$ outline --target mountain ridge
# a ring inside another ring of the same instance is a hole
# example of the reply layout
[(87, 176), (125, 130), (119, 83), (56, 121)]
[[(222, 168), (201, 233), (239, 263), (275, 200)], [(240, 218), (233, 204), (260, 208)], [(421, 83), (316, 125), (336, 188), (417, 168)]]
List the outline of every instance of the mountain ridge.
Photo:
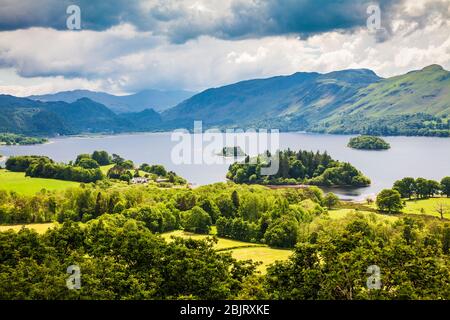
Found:
[(183, 101), (174, 107), (160, 113), (147, 108), (138, 112), (116, 114), (105, 105), (86, 98), (79, 99), (71, 103), (63, 102), (45, 102), (5, 95), (0, 95), (0, 132), (10, 131), (15, 133), (52, 134), (68, 134), (86, 132), (166, 131), (181, 128), (192, 129), (194, 121), (203, 120), (203, 128), (255, 128), (278, 129), (282, 131), (303, 131), (344, 134), (405, 135), (450, 136), (450, 72), (438, 65), (432, 65), (390, 78), (381, 78), (369, 69), (353, 69), (334, 71), (329, 73), (299, 72), (286, 76), (278, 76), (262, 79), (250, 79), (220, 87), (207, 89)]
[(86, 98), (103, 104), (116, 113), (121, 113), (140, 112), (146, 109), (153, 109), (156, 111), (163, 111), (179, 103), (195, 94), (194, 92), (179, 90), (170, 90), (166, 91), (153, 89), (147, 89), (134, 94), (119, 96), (100, 91), (80, 90), (63, 91), (51, 94), (38, 95), (34, 95), (26, 97), (32, 100), (47, 102), (55, 101), (74, 102), (79, 99)]

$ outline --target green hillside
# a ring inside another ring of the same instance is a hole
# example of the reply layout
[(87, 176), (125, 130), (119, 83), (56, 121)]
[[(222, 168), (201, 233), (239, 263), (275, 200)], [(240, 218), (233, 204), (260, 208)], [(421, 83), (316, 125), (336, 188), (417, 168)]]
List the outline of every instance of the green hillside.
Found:
[(369, 70), (348, 70), (333, 72), (328, 74), (310, 73), (297, 73), (292, 75), (245, 81), (219, 88), (209, 89), (185, 101), (174, 108), (161, 114), (166, 127), (185, 127), (192, 126), (194, 120), (203, 120), (204, 125), (209, 126), (227, 127), (266, 126), (279, 128), (283, 130), (291, 130), (306, 129), (309, 125), (308, 121), (321, 118), (326, 115), (331, 115), (333, 111), (356, 93), (358, 89), (380, 80), (376, 74)]
[(203, 120), (203, 124), (208, 127), (249, 127), (276, 128), (284, 131), (303, 130), (316, 132), (385, 135), (415, 135), (450, 136), (448, 117), (450, 113), (450, 73), (437, 65), (432, 65), (423, 69), (387, 79), (381, 79), (373, 72), (366, 69), (337, 71), (326, 74), (312, 73), (298, 73), (288, 76), (246, 81), (219, 88), (207, 90), (185, 101), (176, 107), (162, 114), (165, 128), (182, 127), (191, 127), (194, 120)]
[(450, 73), (437, 65), (432, 65), (418, 71), (413, 71), (403, 75), (389, 78), (360, 89), (357, 94), (344, 105), (335, 110), (334, 114), (325, 118), (317, 125), (310, 128), (314, 131), (321, 131), (335, 133), (351, 133), (425, 135), (449, 135), (450, 95)]
[(125, 113), (118, 115), (102, 104), (98, 103), (87, 98), (82, 98), (70, 103), (59, 101), (44, 102), (31, 100), (26, 98), (20, 98), (8, 95), (0, 95), (0, 133), (11, 133), (28, 135), (45, 136), (77, 134), (82, 133), (113, 133), (139, 131), (150, 131), (156, 129), (155, 124), (160, 123), (160, 115), (152, 109), (148, 109), (138, 113)]
[(0, 95), (0, 132), (6, 132), (30, 135), (60, 135), (95, 132), (110, 133), (142, 131), (158, 131), (182, 128), (192, 129), (194, 121), (202, 119), (204, 128), (274, 128), (283, 131), (306, 131), (345, 134), (450, 136), (450, 73), (437, 65), (432, 65), (422, 69), (386, 79), (379, 78), (372, 70), (360, 69), (337, 71), (325, 74), (315, 73), (296, 73), (292, 75), (244, 81), (222, 87), (208, 89), (184, 101), (173, 108), (160, 114), (151, 109), (136, 113), (116, 114), (104, 105), (86, 98), (80, 99), (70, 103), (62, 102), (44, 102), (4, 95)]

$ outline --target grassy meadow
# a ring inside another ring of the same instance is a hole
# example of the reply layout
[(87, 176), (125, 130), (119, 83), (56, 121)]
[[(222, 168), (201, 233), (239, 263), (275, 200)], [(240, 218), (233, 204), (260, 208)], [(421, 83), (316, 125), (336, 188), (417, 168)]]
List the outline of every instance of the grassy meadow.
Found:
[[(265, 273), (268, 265), (269, 265), (277, 261), (287, 260), (292, 253), (292, 250), (271, 248), (265, 245), (245, 242), (222, 238), (218, 238), (218, 242), (215, 246), (216, 250), (222, 252), (230, 252), (235, 259), (240, 260), (251, 260), (261, 262), (262, 264), (258, 266), (258, 271)], [(165, 240), (170, 241), (174, 235), (174, 237), (190, 238), (197, 240), (207, 239), (208, 235), (200, 235), (178, 230), (177, 231), (169, 232), (162, 235)]]
[[(343, 208), (345, 209), (339, 209), (329, 210), (328, 213), (329, 217), (334, 220), (341, 219), (345, 218), (348, 214), (354, 213), (356, 212), (364, 214), (365, 216), (369, 216), (374, 214), (373, 212), (361, 210), (357, 210), (348, 208)], [(400, 214), (393, 214), (389, 215), (387, 214), (375, 214), (377, 218), (378, 218), (392, 222), (396, 221), (402, 215)]]
[(443, 218), (450, 219), (450, 198), (440, 197), (435, 198), (423, 199), (415, 200), (417, 199), (409, 200), (405, 201), (405, 207), (402, 211), (403, 213), (410, 214), (430, 215), (441, 218), (437, 210), (438, 205), (442, 204), (447, 210), (446, 215), (445, 213)]
[(25, 177), (25, 173), (21, 172), (12, 172), (2, 169), (0, 171), (0, 190), (14, 191), (20, 194), (29, 195), (33, 195), (40, 191), (44, 189), (51, 191), (65, 189), (71, 187), (75, 187), (79, 185), (79, 183), (75, 182), (50, 179), (37, 178)]
[(3, 225), (5, 226), (0, 225), (0, 232), (11, 230), (18, 232), (19, 231), (23, 228), (31, 229), (35, 231), (39, 234), (43, 234), (50, 228), (56, 225), (54, 224), (56, 223), (42, 223), (40, 224), (31, 224), (7, 225)]

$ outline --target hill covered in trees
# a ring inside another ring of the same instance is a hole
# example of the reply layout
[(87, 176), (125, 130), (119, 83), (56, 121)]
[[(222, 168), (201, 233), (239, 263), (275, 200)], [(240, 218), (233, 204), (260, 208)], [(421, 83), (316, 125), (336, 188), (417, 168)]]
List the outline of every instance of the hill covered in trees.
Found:
[(262, 175), (261, 169), (269, 165), (271, 160), (269, 160), (270, 154), (261, 155), (254, 159), (246, 158), (244, 162), (237, 162), (231, 165), (227, 174), (227, 178), (237, 183), (273, 185), (286, 185), (306, 184), (322, 186), (351, 186), (360, 187), (370, 185), (371, 181), (349, 163), (340, 162), (331, 158), (327, 153), (323, 153), (301, 150), (297, 152), (289, 150), (278, 152), (274, 161), (278, 161), (279, 165), (278, 171), (275, 175), (267, 176)]

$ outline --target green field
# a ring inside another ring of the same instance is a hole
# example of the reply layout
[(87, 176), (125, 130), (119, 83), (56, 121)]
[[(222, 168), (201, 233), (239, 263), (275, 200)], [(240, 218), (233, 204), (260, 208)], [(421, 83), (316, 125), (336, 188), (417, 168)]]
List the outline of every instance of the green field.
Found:
[(16, 225), (12, 225), (0, 226), (0, 232), (9, 231), (7, 230), (19, 231), (23, 228), (26, 228), (34, 230), (38, 233), (41, 234), (45, 233), (48, 229), (55, 225), (54, 223), (44, 223), (40, 224), (32, 224)]
[(394, 221), (397, 219), (409, 214), (440, 218), (441, 217), (437, 210), (439, 204), (442, 204), (446, 211), (444, 215), (444, 219), (450, 219), (450, 198), (442, 197), (434, 197), (436, 198), (422, 199), (414, 199), (410, 200), (404, 199), (405, 207), (398, 213), (390, 214), (379, 212), (375, 203), (369, 205), (361, 203), (351, 202), (342, 202), (338, 208), (329, 210), (328, 214), (331, 219), (342, 219), (348, 214), (354, 212), (362, 213), (366, 215), (375, 214), (379, 218), (390, 221)]
[(110, 164), (112, 165), (101, 166), (100, 168), (103, 174), (107, 175), (108, 171), (115, 165)]
[(440, 218), (440, 214), (436, 211), (438, 204), (442, 203), (447, 210), (446, 215), (445, 213), (443, 218), (450, 219), (450, 198), (446, 198), (442, 197), (443, 198), (434, 198), (419, 200), (410, 200), (406, 201), (406, 205), (402, 212), (409, 214), (419, 214), (424, 215), (422, 214), (438, 217)]
[(276, 261), (284, 261), (288, 259), (292, 254), (292, 250), (282, 249), (278, 249), (270, 248), (266, 246), (260, 247), (252, 246), (254, 247), (240, 248), (229, 250), (234, 258), (238, 260), (251, 260), (255, 261), (262, 262), (262, 264), (258, 266), (257, 270), (264, 274), (266, 271), (268, 266)]
[(35, 194), (43, 189), (49, 190), (49, 191), (65, 189), (70, 187), (74, 187), (80, 184), (76, 182), (50, 179), (35, 178), (25, 177), (25, 173), (21, 172), (12, 172), (2, 169), (0, 172), (0, 189), (3, 190), (14, 191), (20, 194), (31, 195)]
[[(228, 239), (218, 238), (218, 242), (214, 248), (221, 252), (230, 252), (235, 259), (240, 260), (251, 260), (261, 262), (263, 263), (258, 266), (258, 270), (265, 274), (267, 266), (277, 261), (282, 261), (287, 260), (292, 253), (292, 250), (278, 249), (271, 248), (265, 245), (250, 243)], [(41, 234), (45, 233), (50, 228), (56, 224), (54, 223), (43, 223), (41, 224), (35, 224), (13, 225), (0, 226), (0, 232), (9, 230), (20, 231), (23, 227), (32, 229)], [(163, 234), (162, 237), (167, 241), (171, 241), (172, 237), (190, 238), (197, 240), (203, 240), (207, 238), (207, 235), (203, 235), (195, 234), (179, 230)]]
[[(331, 219), (341, 219), (345, 218), (348, 214), (358, 212), (356, 213), (361, 213), (367, 216), (374, 214), (373, 212), (351, 209), (338, 209), (334, 210), (329, 210), (328, 214)], [(389, 221), (395, 221), (402, 215), (396, 215), (378, 214), (377, 212), (376, 217), (382, 219)]]
[[(278, 249), (271, 248), (265, 245), (245, 242), (221, 238), (218, 238), (218, 242), (215, 247), (218, 251), (225, 252), (230, 252), (235, 259), (240, 260), (252, 260), (256, 262), (263, 262), (259, 267), (258, 265), (258, 270), (265, 274), (267, 266), (277, 261), (282, 261), (287, 259), (292, 254), (292, 250)], [(170, 241), (172, 236), (185, 238), (189, 238), (198, 240), (202, 240), (208, 237), (207, 235), (199, 235), (179, 230), (171, 232), (162, 235), (165, 239)]]
[[(243, 247), (258, 246), (262, 246), (261, 244), (257, 244), (244, 242), (233, 240), (222, 238), (218, 238), (218, 243), (214, 246), (218, 250), (224, 250), (234, 248)], [(166, 233), (162, 235), (164, 239), (169, 240), (173, 237), (172, 236), (184, 238), (190, 238), (196, 240), (202, 240), (208, 237), (207, 235), (201, 235), (183, 231), (181, 230), (178, 230)]]

